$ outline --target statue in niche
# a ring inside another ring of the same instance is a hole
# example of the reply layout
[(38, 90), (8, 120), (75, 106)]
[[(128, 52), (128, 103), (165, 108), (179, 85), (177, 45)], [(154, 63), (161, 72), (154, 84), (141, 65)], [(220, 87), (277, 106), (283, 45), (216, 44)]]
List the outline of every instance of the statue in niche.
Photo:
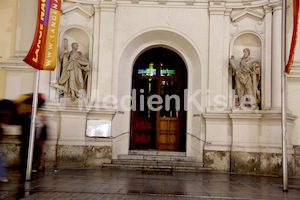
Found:
[(260, 95), (260, 80), (261, 74), (260, 63), (256, 60), (250, 57), (250, 49), (246, 47), (243, 51), (243, 57), (237, 61), (232, 54), (229, 63), (229, 65), (232, 70), (233, 82), (233, 89), (235, 90), (235, 94), (237, 94), (236, 104), (239, 108), (244, 109), (259, 109), (261, 100)]
[(85, 95), (88, 75), (90, 70), (89, 63), (89, 62), (79, 50), (78, 52), (78, 43), (75, 42), (71, 44), (72, 50), (68, 52), (68, 40), (64, 38), (64, 50), (60, 55), (60, 60), (62, 63), (62, 68), (61, 75), (58, 81), (58, 84), (63, 86), (64, 88), (64, 97), (70, 97), (73, 101), (77, 99), (77, 98), (81, 98)]

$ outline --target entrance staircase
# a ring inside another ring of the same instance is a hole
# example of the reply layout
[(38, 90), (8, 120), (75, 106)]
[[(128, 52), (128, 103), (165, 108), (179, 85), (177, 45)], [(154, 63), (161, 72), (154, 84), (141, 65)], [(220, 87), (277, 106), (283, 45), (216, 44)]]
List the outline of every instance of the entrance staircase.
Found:
[(150, 150), (131, 150), (128, 155), (126, 154), (120, 154), (117, 159), (113, 160), (111, 164), (106, 164), (102, 166), (105, 168), (110, 168), (128, 170), (142, 170), (146, 173), (165, 172), (181, 171), (182, 172), (198, 172), (209, 171), (212, 169), (205, 167), (203, 167), (203, 163), (198, 160), (197, 158), (193, 157), (187, 157), (185, 152), (160, 151)]

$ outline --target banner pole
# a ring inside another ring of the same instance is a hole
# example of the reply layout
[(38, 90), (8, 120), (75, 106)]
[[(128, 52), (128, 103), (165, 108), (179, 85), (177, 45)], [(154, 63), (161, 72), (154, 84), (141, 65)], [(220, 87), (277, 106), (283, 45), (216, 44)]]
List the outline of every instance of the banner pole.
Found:
[(281, 82), (281, 106), (282, 120), (281, 124), (282, 130), (282, 158), (283, 178), (283, 191), (288, 191), (288, 171), (287, 166), (288, 168), (287, 161), (287, 130), (286, 125), (287, 127), (286, 116), (286, 74), (285, 70), (286, 62), (286, 0), (282, 0), (282, 26), (281, 47), (281, 61), (282, 65)]
[(34, 148), (35, 136), (35, 132), (36, 116), (38, 101), (38, 90), (39, 86), (40, 70), (36, 70), (35, 84), (33, 96), (32, 108), (31, 119), (30, 134), (28, 150), (27, 162), (26, 175), (26, 181), (29, 181), (31, 178), (32, 167), (33, 157)]

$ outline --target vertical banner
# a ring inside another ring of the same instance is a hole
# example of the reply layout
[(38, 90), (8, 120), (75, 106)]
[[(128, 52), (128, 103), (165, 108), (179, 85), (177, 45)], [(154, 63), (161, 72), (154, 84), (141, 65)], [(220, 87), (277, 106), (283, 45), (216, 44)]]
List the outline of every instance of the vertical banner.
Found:
[(32, 45), (27, 55), (24, 59), (24, 62), (36, 69), (41, 70), (54, 70), (56, 66), (57, 51), (58, 35), (58, 29), (59, 25), (60, 13), (61, 0), (38, 0), (38, 11), (35, 34)]
[(293, 0), (293, 29), (291, 43), (289, 55), (287, 64), (285, 68), (285, 72), (289, 74), (293, 63), (294, 55), (296, 46), (297, 38), (298, 25), (299, 13), (299, 0)]

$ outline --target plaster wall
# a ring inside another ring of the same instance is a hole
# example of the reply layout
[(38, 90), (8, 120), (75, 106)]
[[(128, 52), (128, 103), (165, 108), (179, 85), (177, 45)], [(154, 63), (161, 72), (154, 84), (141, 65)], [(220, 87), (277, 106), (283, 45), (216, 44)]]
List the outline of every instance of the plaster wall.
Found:
[[(13, 0), (11, 1), (1, 1), (0, 4), (0, 23), (2, 27), (0, 31), (0, 36), (1, 34), (0, 41), (1, 48), (0, 51), (0, 62), (2, 62), (6, 61), (9, 57), (13, 55), (14, 51), (15, 37), (16, 24), (17, 12), (16, 13), (17, 7), (17, 0)], [(1, 68), (0, 71), (0, 98), (5, 98), (6, 86), (6, 75), (7, 77), (6, 71)]]
[(16, 28), (17, 10), (18, 0), (13, 0), (9, 1), (1, 1), (0, 4), (0, 20), (2, 27), (0, 31), (1, 35), (0, 42), (2, 48), (0, 50), (0, 62), (6, 61), (8, 58), (14, 54), (15, 34)]
[[(296, 74), (295, 76), (288, 78), (288, 89), (287, 87), (288, 94), (287, 98), (288, 106), (288, 110), (291, 112), (295, 113), (296, 116), (300, 116), (297, 114), (299, 113), (300, 115), (300, 108), (299, 104), (297, 100), (299, 97), (300, 87), (299, 89), (300, 83), (300, 77), (297, 75)], [(300, 143), (300, 137), (299, 133), (300, 121), (299, 117), (297, 117), (293, 126), (293, 133), (289, 139), (291, 140), (293, 145), (299, 145)]]
[(206, 123), (206, 137), (205, 139), (207, 143), (205, 145), (205, 149), (207, 150), (222, 151), (227, 152), (225, 151), (230, 151), (232, 143), (232, 128), (230, 119), (228, 114), (224, 113), (220, 114), (214, 113), (207, 113), (202, 115), (205, 119)]

